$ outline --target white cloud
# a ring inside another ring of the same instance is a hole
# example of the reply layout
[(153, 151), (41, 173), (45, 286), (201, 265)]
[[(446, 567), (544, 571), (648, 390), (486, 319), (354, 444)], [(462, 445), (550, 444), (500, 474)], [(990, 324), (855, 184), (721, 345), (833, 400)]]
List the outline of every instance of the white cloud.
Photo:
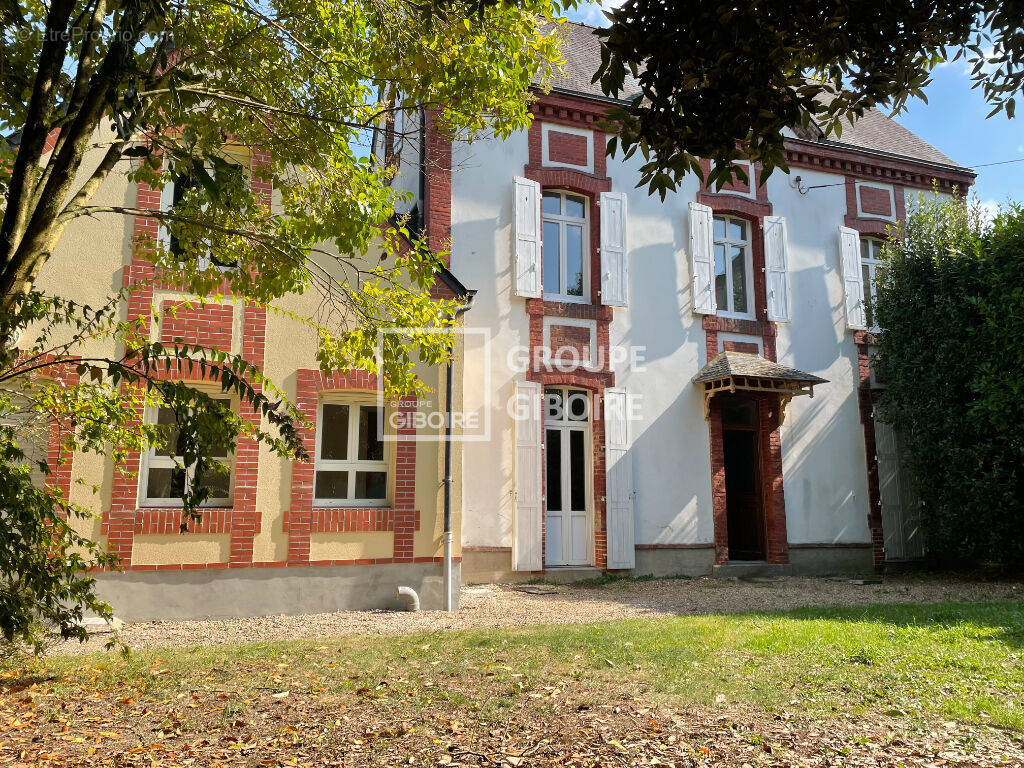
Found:
[(977, 202), (982, 213), (982, 217), (985, 222), (990, 223), (999, 213), (1001, 206), (1000, 202), (994, 199), (989, 199)]
[(601, 27), (606, 26), (608, 22), (602, 11), (621, 5), (624, 0), (590, 0), (581, 4), (573, 11), (568, 14), (571, 19), (595, 26)]

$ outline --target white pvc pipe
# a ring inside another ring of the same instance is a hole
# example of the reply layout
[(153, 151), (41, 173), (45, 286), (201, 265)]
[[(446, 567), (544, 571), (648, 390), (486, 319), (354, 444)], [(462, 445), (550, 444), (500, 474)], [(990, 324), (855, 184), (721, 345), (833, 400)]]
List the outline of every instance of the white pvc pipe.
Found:
[(443, 546), (443, 563), (444, 567), (443, 578), (444, 600), (445, 611), (450, 612), (454, 611), (453, 600), (453, 534), (451, 530), (444, 533)]
[(412, 612), (418, 612), (420, 609), (420, 601), (417, 593), (413, 588), (406, 586), (399, 586), (396, 590), (396, 597), (404, 602), (406, 610)]

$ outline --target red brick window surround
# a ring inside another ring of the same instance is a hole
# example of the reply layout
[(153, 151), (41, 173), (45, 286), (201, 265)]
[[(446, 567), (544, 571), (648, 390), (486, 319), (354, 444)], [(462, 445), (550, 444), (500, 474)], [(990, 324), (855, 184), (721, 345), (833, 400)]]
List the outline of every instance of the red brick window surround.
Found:
[[(253, 542), (261, 524), (255, 507), (259, 449), (256, 440), (240, 438), (235, 449), (230, 506), (203, 508), (200, 521), (184, 520), (181, 508), (140, 506), (142, 455), (138, 450), (130, 452), (122, 467), (114, 472), (110, 508), (103, 513), (102, 533), (107, 536), (109, 549), (120, 557), (121, 568), (135, 570), (252, 567)], [(127, 319), (143, 323), (143, 333), (154, 332), (153, 339), (171, 343), (175, 338), (242, 354), (247, 360), (262, 368), (264, 362), (266, 308), (240, 302), (202, 304), (199, 300), (168, 299), (160, 303), (162, 314), (159, 329), (150, 329), (151, 309), (161, 290), (181, 294), (176, 274), (158, 273), (144, 251), (161, 236), (159, 219), (140, 215), (135, 217), (131, 262), (124, 267), (122, 286), (132, 289), (128, 297)], [(231, 535), (228, 562), (145, 565), (131, 563), (135, 535), (179, 533), (185, 521), (188, 533)], [(160, 210), (162, 193), (141, 181), (136, 188), (136, 207), (142, 210)], [(266, 207), (271, 207), (271, 184), (251, 174), (249, 183)], [(204, 384), (197, 371), (179, 366), (164, 375)], [(247, 156), (252, 169), (270, 164), (270, 154), (255, 148)], [(241, 416), (256, 426), (261, 417), (247, 408), (240, 408)], [(231, 286), (225, 280), (216, 292), (231, 296)], [(145, 414), (141, 404), (136, 411), (140, 423)]]
[[(392, 557), (371, 559), (365, 563), (414, 562), (413, 535), (419, 526), (419, 512), (415, 507), (416, 429), (413, 417), (418, 407), (415, 398), (406, 398), (385, 409), (385, 417), (389, 425), (389, 442), (385, 443), (389, 462), (387, 498), (370, 506), (345, 503), (317, 504), (316, 491), (317, 464), (313, 462), (294, 462), (292, 466), (291, 505), (285, 516), (284, 526), (288, 536), (288, 565), (352, 564), (357, 561), (310, 561), (310, 535), (316, 533), (394, 531), (394, 548)], [(300, 369), (297, 373), (296, 404), (310, 424), (300, 432), (311, 458), (317, 456), (317, 423), (323, 403), (335, 401), (373, 405), (377, 402), (377, 376), (367, 371), (337, 371), (327, 374), (317, 369)], [(341, 399), (331, 398), (336, 392), (350, 397)]]
[(903, 184), (873, 184), (851, 176), (845, 176), (846, 214), (844, 218), (844, 225), (856, 230), (862, 234), (883, 238), (887, 237), (889, 228), (906, 217), (905, 191)]

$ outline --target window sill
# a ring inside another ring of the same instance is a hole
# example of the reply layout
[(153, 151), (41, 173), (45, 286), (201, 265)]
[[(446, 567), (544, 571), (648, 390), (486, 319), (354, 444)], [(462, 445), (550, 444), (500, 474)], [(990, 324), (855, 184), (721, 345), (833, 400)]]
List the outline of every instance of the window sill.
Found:
[(312, 509), (350, 510), (371, 509), (375, 510), (386, 509), (391, 509), (392, 505), (386, 501), (377, 502), (371, 501), (335, 502), (328, 500), (322, 500), (314, 499), (312, 505)]
[(590, 298), (581, 297), (567, 296), (552, 294), (543, 294), (543, 301), (548, 302), (574, 304), (591, 304)]
[[(143, 499), (138, 504), (137, 511), (154, 510), (182, 510), (184, 507), (180, 500), (167, 500), (169, 501)], [(235, 504), (230, 500), (218, 500), (199, 505), (199, 510), (212, 510), (233, 509)]]

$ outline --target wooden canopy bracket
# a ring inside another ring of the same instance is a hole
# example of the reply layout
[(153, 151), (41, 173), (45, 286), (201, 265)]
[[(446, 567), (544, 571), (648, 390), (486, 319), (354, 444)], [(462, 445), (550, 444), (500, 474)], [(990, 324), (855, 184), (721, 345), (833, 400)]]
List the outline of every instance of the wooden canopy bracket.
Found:
[(715, 395), (723, 392), (736, 393), (736, 391), (773, 393), (779, 395), (779, 424), (784, 420), (786, 407), (794, 397), (804, 394), (813, 397), (813, 383), (788, 380), (778, 380), (746, 376), (728, 376), (722, 378), (703, 382), (703, 413), (705, 420), (709, 420), (711, 398)]

